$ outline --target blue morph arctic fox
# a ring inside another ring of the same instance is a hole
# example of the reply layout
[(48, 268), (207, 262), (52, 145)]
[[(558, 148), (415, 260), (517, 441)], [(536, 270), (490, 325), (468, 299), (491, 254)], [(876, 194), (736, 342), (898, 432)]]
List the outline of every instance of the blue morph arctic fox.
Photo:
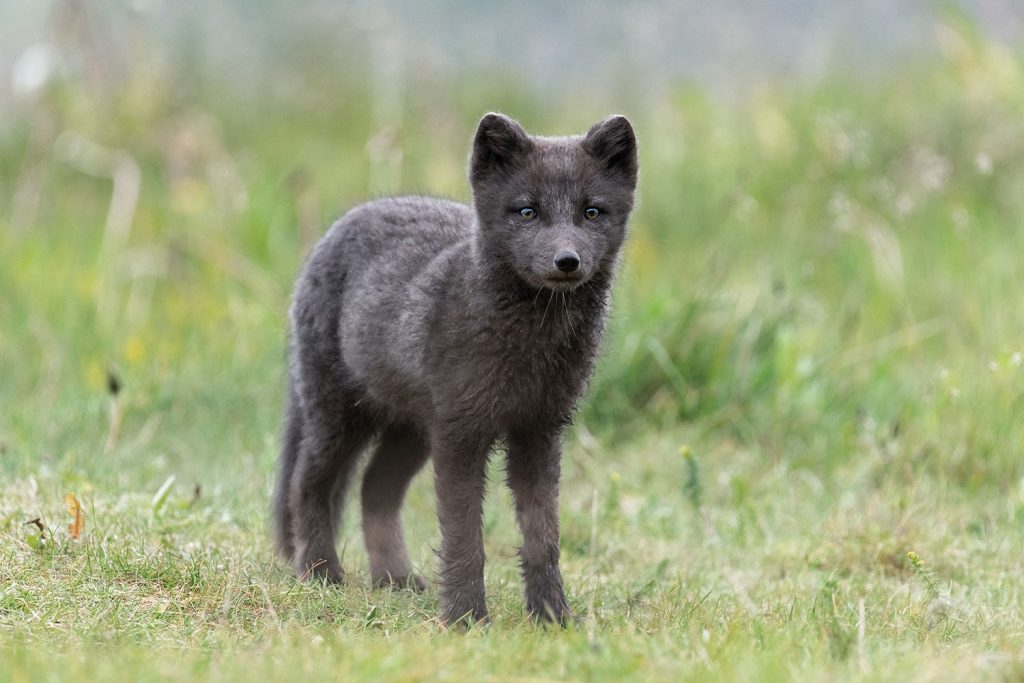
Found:
[(479, 122), (469, 162), (473, 207), (424, 196), (384, 199), (358, 206), (337, 221), (311, 252), (298, 280), (293, 301), (288, 405), (275, 502), (278, 547), (301, 577), (341, 582), (344, 576), (334, 544), (345, 492), (360, 454), (371, 442), (376, 443), (362, 482), (362, 522), (373, 582), (423, 589), (426, 582), (412, 571), (399, 518), (407, 485), (429, 458), (433, 461), (440, 528), (440, 604), (444, 623), (486, 619), (482, 517), (486, 464), (493, 446), (502, 444), (523, 542), (520, 552), (527, 609), (539, 618), (563, 623), (570, 618), (559, 567), (558, 491), (562, 434), (591, 375), (605, 324), (611, 284), (633, 203), (638, 171), (635, 133), (626, 118), (614, 115), (594, 125), (585, 135), (553, 138), (530, 136), (512, 119), (492, 112)]

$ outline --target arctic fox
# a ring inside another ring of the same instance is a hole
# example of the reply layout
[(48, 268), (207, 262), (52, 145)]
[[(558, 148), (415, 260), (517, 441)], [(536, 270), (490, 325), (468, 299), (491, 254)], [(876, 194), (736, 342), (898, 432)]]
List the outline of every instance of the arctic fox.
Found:
[(399, 512), (410, 481), (429, 458), (433, 461), (440, 532), (440, 604), (443, 623), (486, 619), (482, 517), (486, 463), (495, 444), (504, 446), (507, 476), (523, 538), (520, 554), (527, 610), (538, 618), (564, 623), (571, 618), (560, 571), (558, 493), (562, 434), (591, 375), (605, 323), (611, 283), (633, 203), (638, 171), (635, 133), (626, 118), (614, 115), (594, 125), (585, 135), (549, 138), (528, 135), (516, 121), (492, 112), (479, 121), (468, 165), (473, 207), (433, 198), (411, 197), (376, 200), (354, 208), (334, 224), (314, 248), (298, 278), (291, 313), (289, 397), (274, 505), (278, 547), (300, 577), (340, 582), (344, 576), (334, 544), (344, 496), (361, 451), (372, 441), (376, 443), (362, 482), (362, 524), (373, 583), (425, 588), (424, 580), (412, 572)]

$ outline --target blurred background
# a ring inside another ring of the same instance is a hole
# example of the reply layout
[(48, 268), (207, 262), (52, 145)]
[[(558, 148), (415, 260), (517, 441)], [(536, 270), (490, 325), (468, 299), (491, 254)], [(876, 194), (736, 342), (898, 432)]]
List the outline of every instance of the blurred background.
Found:
[[(629, 115), (642, 143), (640, 195), (604, 358), (574, 435), (583, 449), (601, 443), (627, 461), (625, 445), (666, 434), (713, 454), (752, 453), (751, 467), (803, 467), (826, 480), (870, 450), (874, 467), (893, 472), (928, 469), (965, 486), (996, 486), (1021, 475), (1022, 225), (1024, 214), (1024, 5), (1012, 0), (822, 2), (813, 0), (525, 2), (377, 2), (0, 0), (0, 441), (8, 473), (36, 472), (40, 466), (102, 478), (169, 467), (197, 480), (212, 472), (244, 473), (224, 485), (263, 486), (270, 478), (282, 392), (289, 292), (304, 254), (333, 219), (367, 197), (424, 192), (469, 200), (464, 165), (475, 122), (488, 110), (508, 112), (536, 134), (577, 133), (612, 111)], [(108, 401), (112, 379), (122, 388), (123, 439), (111, 449)], [(914, 447), (885, 451), (899, 437)]]

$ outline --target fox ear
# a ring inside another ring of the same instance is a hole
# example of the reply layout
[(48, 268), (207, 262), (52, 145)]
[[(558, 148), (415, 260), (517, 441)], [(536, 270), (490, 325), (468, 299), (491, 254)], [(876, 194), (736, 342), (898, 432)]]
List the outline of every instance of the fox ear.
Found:
[(470, 162), (470, 180), (476, 182), (493, 171), (506, 169), (513, 165), (517, 157), (532, 148), (533, 144), (525, 130), (513, 119), (498, 113), (488, 113), (481, 119), (475, 135)]
[(593, 157), (602, 162), (607, 170), (622, 174), (631, 184), (636, 185), (638, 167), (636, 138), (632, 126), (624, 116), (613, 115), (595, 124), (587, 133), (583, 142), (584, 149)]

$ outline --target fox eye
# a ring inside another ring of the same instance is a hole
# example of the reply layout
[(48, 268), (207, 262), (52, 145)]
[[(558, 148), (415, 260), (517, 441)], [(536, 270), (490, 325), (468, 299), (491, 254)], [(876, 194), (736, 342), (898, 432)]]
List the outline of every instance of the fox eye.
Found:
[(531, 207), (524, 207), (519, 210), (519, 215), (526, 220), (530, 220), (536, 217), (536, 211)]
[(584, 212), (584, 217), (588, 220), (592, 221), (597, 219), (601, 212), (598, 208), (594, 207), (587, 207)]

